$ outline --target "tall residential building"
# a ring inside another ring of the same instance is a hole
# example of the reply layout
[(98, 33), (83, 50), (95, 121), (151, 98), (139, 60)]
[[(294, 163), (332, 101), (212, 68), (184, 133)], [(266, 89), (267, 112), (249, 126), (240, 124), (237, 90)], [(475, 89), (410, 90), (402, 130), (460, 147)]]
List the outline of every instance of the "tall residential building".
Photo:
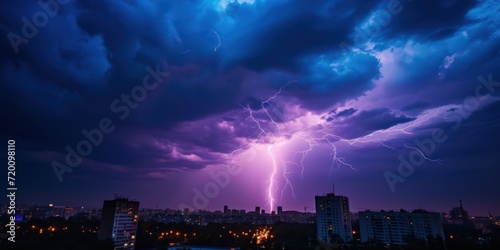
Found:
[(319, 239), (329, 244), (335, 241), (335, 237), (340, 237), (344, 242), (348, 242), (352, 240), (352, 228), (350, 216), (348, 197), (344, 196), (337, 196), (332, 193), (330, 193), (325, 196), (316, 196), (315, 199), (316, 211), (317, 233)]
[(442, 223), (441, 214), (430, 212), (420, 209), (410, 213), (404, 210), (398, 211), (369, 211), (359, 212), (359, 220), (361, 239), (362, 243), (372, 240), (382, 241), (384, 244), (399, 245), (406, 244), (406, 239), (411, 236), (417, 239), (426, 240), (429, 235), (435, 238), (439, 236), (444, 241), (445, 237)]
[(139, 201), (130, 201), (125, 198), (116, 198), (113, 200), (105, 200), (103, 205), (102, 214), (98, 238), (102, 240), (110, 238), (113, 240), (115, 249), (135, 249), (136, 234), (137, 230), (138, 221)]

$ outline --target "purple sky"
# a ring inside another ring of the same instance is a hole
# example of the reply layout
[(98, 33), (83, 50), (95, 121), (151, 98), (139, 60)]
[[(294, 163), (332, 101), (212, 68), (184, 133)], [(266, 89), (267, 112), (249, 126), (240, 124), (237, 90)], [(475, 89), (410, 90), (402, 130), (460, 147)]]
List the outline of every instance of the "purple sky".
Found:
[(0, 77), (1, 141), (16, 139), (18, 199), (20, 203), (97, 206), (117, 193), (140, 201), (142, 207), (181, 208), (220, 210), (224, 207), (252, 210), (257, 205), (268, 211), (282, 205), (285, 210), (314, 210), (314, 195), (330, 193), (334, 182), (336, 193), (349, 196), (351, 210), (417, 208), (447, 212), (461, 200), (472, 215), (500, 214), (500, 140), (500, 74), (499, 6), (494, 0), (352, 1), (247, 0), (147, 1), (60, 1), (51, 7), (41, 6), (34, 1), (4, 1), (0, 10)]

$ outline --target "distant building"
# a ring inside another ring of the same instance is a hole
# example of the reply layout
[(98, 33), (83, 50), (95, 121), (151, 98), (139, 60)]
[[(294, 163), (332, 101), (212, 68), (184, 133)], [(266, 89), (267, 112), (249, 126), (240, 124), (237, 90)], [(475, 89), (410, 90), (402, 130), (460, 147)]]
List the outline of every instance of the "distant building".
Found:
[(450, 212), (450, 217), (447, 223), (452, 224), (468, 224), (470, 223), (469, 219), (469, 215), (467, 211), (463, 208), (462, 200), (460, 200), (459, 203), (460, 204), (459, 207), (454, 207)]
[(324, 196), (315, 196), (317, 230), (317, 234), (319, 239), (329, 244), (335, 241), (335, 237), (340, 237), (344, 242), (348, 242), (352, 240), (352, 228), (349, 207), (348, 197), (344, 196), (337, 196), (331, 193)]
[(168, 247), (168, 250), (187, 250), (185, 249), (194, 250), (240, 250), (240, 248), (238, 247), (218, 247), (200, 246), (193, 246), (183, 245), (180, 245), (176, 246)]
[(470, 221), (472, 225), (475, 229), (481, 230), (483, 234), (487, 234), (491, 233), (491, 231), (488, 227), (494, 223), (493, 217), (489, 213), (488, 217), (478, 217), (474, 216), (470, 217)]
[(98, 238), (102, 240), (111, 238), (114, 243), (115, 249), (135, 249), (135, 245), (138, 220), (139, 205), (139, 201), (130, 201), (125, 198), (116, 198), (113, 200), (105, 200), (103, 205), (102, 214)]
[(411, 213), (403, 210), (399, 212), (393, 211), (368, 211), (359, 212), (359, 220), (361, 239), (362, 242), (366, 242), (372, 240), (383, 242), (384, 244), (399, 245), (403, 245), (408, 237), (412, 236), (416, 239), (426, 240), (428, 235), (432, 235), (432, 237), (440, 237), (444, 240), (445, 237), (440, 213), (428, 212), (424, 210), (416, 210)]
[(280, 215), (283, 213), (283, 209), (282, 206), (278, 206), (277, 209), (277, 214)]

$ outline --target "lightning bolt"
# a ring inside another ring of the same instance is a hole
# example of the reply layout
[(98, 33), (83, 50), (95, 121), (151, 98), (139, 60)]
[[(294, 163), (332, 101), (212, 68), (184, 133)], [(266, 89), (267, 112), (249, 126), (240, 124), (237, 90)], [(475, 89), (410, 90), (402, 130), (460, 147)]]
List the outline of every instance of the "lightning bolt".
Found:
[[(347, 139), (339, 135), (333, 133), (337, 125), (333, 123), (326, 122), (324, 118), (318, 116), (315, 124), (307, 124), (305, 128), (302, 128), (297, 131), (289, 132), (282, 129), (284, 125), (283, 113), (276, 108), (273, 102), (283, 91), (290, 84), (297, 83), (297, 81), (291, 81), (281, 87), (276, 93), (260, 103), (260, 110), (254, 110), (248, 105), (239, 104), (242, 109), (249, 115), (244, 119), (254, 124), (259, 134), (245, 147), (238, 149), (229, 154), (231, 157), (256, 145), (267, 145), (267, 151), (272, 161), (272, 171), (267, 181), (267, 204), (272, 212), (278, 200), (274, 195), (279, 189), (277, 177), (281, 176), (284, 181), (284, 184), (280, 192), (282, 201), (285, 192), (289, 187), (292, 197), (295, 197), (295, 191), (289, 176), (295, 174), (299, 174), (302, 179), (306, 170), (305, 161), (308, 155), (317, 147), (327, 147), (330, 151), (330, 175), (336, 170), (342, 167), (347, 167), (355, 171), (358, 171), (340, 155), (341, 153), (336, 144), (340, 142), (350, 146), (360, 146), (360, 144), (377, 143), (390, 150), (399, 150), (395, 146), (389, 145), (389, 142), (395, 142), (392, 138), (396, 134), (411, 134), (411, 130), (438, 116), (444, 110), (439, 108), (422, 113), (412, 121), (394, 126), (384, 130), (378, 130), (361, 137), (353, 139)], [(292, 159), (280, 159), (273, 150), (277, 144), (281, 145), (296, 139), (304, 145), (304, 149), (292, 151)], [(417, 148), (402, 144), (407, 148), (416, 149), (426, 160), (439, 163), (442, 161), (427, 157)], [(392, 113), (400, 115), (405, 115), (402, 111), (393, 108), (387, 107)], [(282, 174), (278, 175), (278, 162), (280, 162)], [(300, 171), (293, 171), (296, 167)]]
[(267, 151), (272, 160), (272, 172), (268, 180), (267, 195), (268, 204), (271, 212), (273, 210), (277, 200), (274, 195), (278, 188), (278, 180), (277, 182), (278, 169), (277, 158), (272, 149), (275, 144), (292, 139), (298, 139), (306, 144), (306, 149), (300, 150), (293, 152), (293, 156), (299, 156), (298, 162), (291, 160), (281, 160), (282, 172), (282, 176), (285, 181), (285, 185), (281, 190), (281, 200), (283, 200), (283, 196), (286, 189), (290, 187), (293, 198), (295, 198), (295, 192), (291, 181), (288, 176), (297, 172), (289, 170), (294, 166), (300, 168), (300, 175), (303, 179), (305, 168), (304, 160), (314, 148), (325, 144), (331, 151), (331, 160), (330, 173), (334, 172), (334, 167), (340, 168), (342, 166), (347, 166), (354, 170), (351, 164), (347, 163), (344, 159), (338, 156), (338, 151), (335, 142), (341, 140), (346, 140), (339, 136), (328, 132), (329, 128), (323, 125), (318, 121), (319, 128), (309, 128), (305, 131), (301, 131), (294, 133), (286, 133), (281, 131), (281, 127), (276, 118), (282, 115), (272, 103), (282, 92), (289, 84), (296, 83), (298, 81), (292, 81), (284, 85), (273, 95), (266, 100), (262, 101), (260, 107), (265, 119), (259, 118), (255, 115), (260, 111), (255, 111), (248, 105), (244, 106), (240, 104), (243, 109), (249, 113), (246, 119), (254, 123), (259, 132), (255, 143), (260, 143), (269, 144)]
[(269, 145), (267, 148), (267, 150), (271, 157), (273, 166), (273, 171), (269, 179), (268, 196), (268, 202), (270, 207), (270, 211), (274, 211), (272, 209), (274, 208), (275, 200), (273, 194), (275, 190), (274, 191), (274, 187), (276, 184), (275, 176), (277, 172), (277, 166), (275, 158), (272, 152), (273, 145)]
[(289, 171), (288, 172), (287, 164), (289, 164), (298, 165), (293, 162), (290, 162), (282, 161), (283, 171), (283, 177), (285, 181), (285, 185), (283, 189), (281, 191), (281, 200), (283, 200), (283, 196), (285, 191), (287, 187), (290, 187), (291, 191), (292, 197), (295, 198), (295, 192), (290, 180), (288, 177), (289, 174), (293, 174), (295, 172)]
[(218, 40), (218, 45), (214, 48), (214, 52), (218, 51), (217, 50), (221, 45), (221, 40), (219, 35), (216, 31), (212, 30), (210, 31), (213, 32), (216, 36)]
[(405, 143), (404, 146), (410, 149), (416, 150), (423, 158), (424, 159), (428, 161), (435, 162), (441, 164), (442, 164), (442, 160), (438, 159), (433, 159), (426, 156), (419, 148), (406, 145)]

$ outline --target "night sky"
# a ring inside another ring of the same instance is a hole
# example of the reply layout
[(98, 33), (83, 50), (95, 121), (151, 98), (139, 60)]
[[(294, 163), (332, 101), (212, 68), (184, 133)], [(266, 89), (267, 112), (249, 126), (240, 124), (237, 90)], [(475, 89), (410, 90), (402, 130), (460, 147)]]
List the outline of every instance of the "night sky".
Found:
[[(0, 81), (0, 143), (16, 140), (18, 203), (26, 204), (98, 207), (118, 193), (141, 202), (141, 207), (182, 208), (220, 210), (224, 207), (252, 210), (257, 205), (268, 211), (282, 205), (285, 210), (314, 210), (314, 195), (330, 193), (335, 182), (335, 192), (349, 197), (351, 210), (417, 208), (443, 212), (457, 206), (460, 199), (472, 215), (500, 215), (500, 15), (500, 6), (496, 0), (399, 0), (376, 1), (354, 0), (274, 0), (54, 1), (51, 7), (41, 6), (35, 1), (9, 1), (0, 3)], [(8, 170), (2, 169), (2, 181)]]

